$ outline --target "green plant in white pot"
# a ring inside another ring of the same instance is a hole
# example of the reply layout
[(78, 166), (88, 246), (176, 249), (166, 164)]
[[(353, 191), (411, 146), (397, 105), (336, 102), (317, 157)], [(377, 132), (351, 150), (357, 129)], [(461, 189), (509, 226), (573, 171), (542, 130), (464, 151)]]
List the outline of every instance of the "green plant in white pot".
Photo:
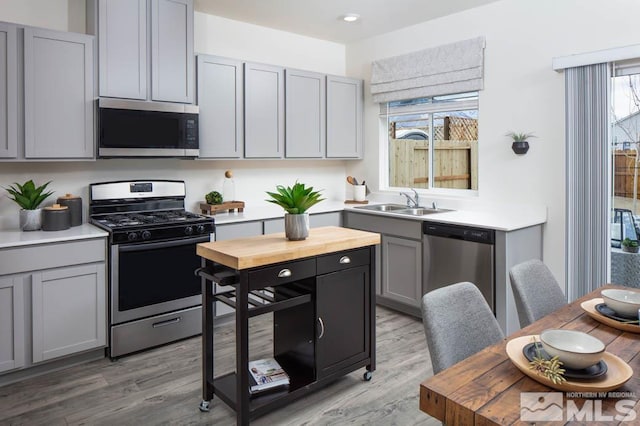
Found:
[(309, 231), (309, 218), (307, 210), (314, 205), (325, 199), (321, 197), (320, 191), (314, 191), (312, 187), (307, 187), (302, 183), (297, 182), (291, 187), (285, 187), (279, 184), (276, 188), (277, 192), (265, 192), (272, 198), (265, 201), (279, 205), (287, 212), (285, 215), (285, 234), (286, 238), (293, 241), (307, 239)]
[(43, 201), (53, 193), (53, 191), (45, 192), (46, 187), (52, 182), (50, 181), (37, 187), (31, 179), (23, 184), (14, 183), (15, 186), (12, 185), (5, 189), (10, 194), (10, 198), (14, 201), (21, 207), (20, 214), (20, 228), (24, 231), (41, 230), (41, 222), (42, 210), (40, 206)]

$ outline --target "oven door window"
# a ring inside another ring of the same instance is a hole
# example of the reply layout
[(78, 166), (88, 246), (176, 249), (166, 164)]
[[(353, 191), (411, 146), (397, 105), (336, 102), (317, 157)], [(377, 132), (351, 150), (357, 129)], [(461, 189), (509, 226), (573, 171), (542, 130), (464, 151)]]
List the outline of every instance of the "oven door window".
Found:
[(201, 294), (200, 279), (193, 273), (201, 264), (200, 258), (196, 253), (196, 245), (192, 242), (178, 245), (163, 246), (156, 244), (134, 246), (126, 246), (119, 251), (118, 286), (118, 311), (124, 311)]

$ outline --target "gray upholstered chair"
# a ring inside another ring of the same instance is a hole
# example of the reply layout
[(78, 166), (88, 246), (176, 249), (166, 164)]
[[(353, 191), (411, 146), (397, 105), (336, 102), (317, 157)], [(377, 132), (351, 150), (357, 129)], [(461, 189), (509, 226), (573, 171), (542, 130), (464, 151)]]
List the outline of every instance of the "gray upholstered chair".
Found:
[(541, 261), (537, 259), (533, 259), (516, 265), (511, 268), (509, 273), (512, 288), (519, 318), (520, 326), (524, 327), (554, 311), (566, 305), (566, 299), (558, 283), (546, 265)]
[(434, 290), (424, 295), (422, 299), (422, 315), (426, 338), (434, 373), (435, 374), (487, 347), (498, 342), (504, 338), (502, 331), (490, 308), (479, 289), (473, 284), (469, 282), (462, 282)]

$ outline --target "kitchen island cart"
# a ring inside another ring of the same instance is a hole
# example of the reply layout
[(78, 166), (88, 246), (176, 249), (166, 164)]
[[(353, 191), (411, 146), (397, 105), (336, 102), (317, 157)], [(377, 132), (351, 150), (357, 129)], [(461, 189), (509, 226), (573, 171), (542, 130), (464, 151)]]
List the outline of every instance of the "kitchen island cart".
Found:
[[(203, 310), (203, 399), (199, 408), (207, 412), (214, 394), (237, 412), (237, 424), (248, 424), (250, 420), (271, 411), (362, 367), (366, 368), (364, 378), (369, 381), (375, 368), (375, 247), (380, 241), (379, 234), (337, 227), (323, 227), (310, 230), (309, 237), (303, 241), (287, 241), (283, 233), (199, 244), (196, 251), (205, 261), (206, 266), (197, 271), (202, 278)], [(273, 312), (273, 356), (290, 377), (289, 387), (252, 395), (249, 390), (249, 318)], [(214, 377), (214, 311), (216, 302), (222, 302), (235, 308), (236, 340), (236, 372)], [(228, 286), (231, 290), (214, 293), (212, 283)]]

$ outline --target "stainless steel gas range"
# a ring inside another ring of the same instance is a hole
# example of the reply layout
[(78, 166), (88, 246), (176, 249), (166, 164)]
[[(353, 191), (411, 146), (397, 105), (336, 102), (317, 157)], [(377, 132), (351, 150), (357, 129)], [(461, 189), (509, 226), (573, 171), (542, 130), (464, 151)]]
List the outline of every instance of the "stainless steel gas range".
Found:
[(113, 358), (201, 333), (201, 280), (193, 274), (201, 265), (201, 259), (196, 253), (196, 243), (210, 241), (214, 228), (213, 218), (187, 212), (184, 206), (186, 190), (184, 181), (154, 180), (126, 181), (90, 184), (90, 213), (91, 223), (109, 231), (109, 337), (109, 356)]

